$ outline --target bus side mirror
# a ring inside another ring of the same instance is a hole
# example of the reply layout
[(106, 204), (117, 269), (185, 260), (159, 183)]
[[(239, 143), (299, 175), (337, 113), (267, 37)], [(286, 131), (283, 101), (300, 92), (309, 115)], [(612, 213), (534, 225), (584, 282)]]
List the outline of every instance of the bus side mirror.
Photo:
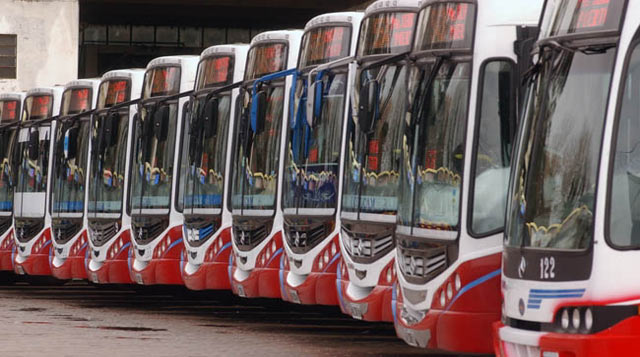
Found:
[(218, 114), (218, 110), (219, 102), (217, 98), (212, 98), (205, 106), (204, 110), (203, 125), (203, 129), (205, 138), (211, 138), (217, 134)]
[(73, 126), (66, 131), (64, 139), (64, 157), (66, 160), (75, 159), (77, 156), (77, 150), (78, 136), (79, 130), (77, 126)]
[(368, 81), (360, 90), (359, 95), (358, 118), (358, 122), (360, 129), (364, 132), (368, 133), (372, 131), (374, 122), (375, 108), (371, 108), (376, 102), (376, 98), (378, 90), (378, 83), (375, 81)]
[(168, 125), (170, 110), (169, 106), (163, 105), (158, 108), (153, 114), (153, 134), (155, 138), (159, 141), (166, 141), (168, 134)]
[(309, 99), (312, 105), (308, 106), (307, 119), (307, 124), (312, 128), (317, 125), (322, 114), (323, 100), (324, 89), (324, 85), (323, 80), (319, 79), (314, 82), (312, 86), (310, 86)]
[(28, 156), (30, 160), (37, 160), (39, 155), (39, 142), (40, 144), (39, 135), (39, 131), (37, 128), (35, 131), (31, 131), (29, 135), (28, 148)]
[(264, 129), (264, 124), (266, 119), (267, 103), (267, 95), (266, 91), (260, 91), (254, 95), (252, 104), (251, 117), (251, 124), (253, 132), (257, 135), (261, 133)]

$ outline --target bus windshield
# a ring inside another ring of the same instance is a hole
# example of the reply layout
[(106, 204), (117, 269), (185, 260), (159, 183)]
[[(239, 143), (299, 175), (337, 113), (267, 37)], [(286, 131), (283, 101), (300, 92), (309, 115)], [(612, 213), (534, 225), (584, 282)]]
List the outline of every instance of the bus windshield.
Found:
[(193, 119), (184, 121), (182, 157), (181, 162), (181, 178), (182, 183), (179, 187), (179, 204), (183, 203), (185, 213), (193, 213), (194, 210), (203, 208), (216, 209), (219, 213), (222, 207), (225, 177), (225, 168), (226, 162), (228, 133), (231, 110), (231, 97), (228, 93), (217, 97), (217, 107), (218, 118), (212, 130), (205, 129), (201, 118), (206, 114), (204, 110), (206, 95), (197, 99), (193, 108)]
[(51, 208), (53, 213), (78, 213), (82, 214), (84, 211), (85, 177), (88, 153), (89, 133), (89, 121), (87, 117), (82, 119), (77, 119), (72, 122), (59, 122), (56, 130), (55, 141), (55, 151), (53, 166), (52, 196), (51, 194), (52, 205)]
[(540, 68), (530, 87), (530, 93), (525, 112), (514, 175), (510, 184), (506, 237), (508, 245), (536, 248), (573, 250), (586, 249), (590, 245), (593, 229), (594, 197), (606, 109), (616, 51), (615, 47), (601, 48), (596, 51), (571, 51), (565, 48), (546, 46), (541, 51)]
[[(43, 124), (21, 129), (18, 136), (17, 152), (19, 165), (17, 176), (18, 176), (18, 184), (15, 191), (21, 193), (45, 193), (48, 176), (48, 169), (50, 142), (50, 123)], [(27, 97), (25, 100), (24, 120), (37, 120), (51, 117), (53, 105), (53, 96), (49, 95), (37, 95)], [(30, 148), (29, 142), (37, 143)]]
[[(89, 134), (89, 117), (63, 120), (58, 121), (54, 139), (53, 180), (51, 190), (51, 213), (69, 213), (82, 214), (84, 210), (85, 178), (88, 152)], [(68, 88), (64, 93), (62, 98), (61, 115), (66, 116), (81, 113), (91, 109), (92, 88)]]
[(126, 108), (117, 112), (99, 115), (94, 119), (91, 134), (93, 146), (91, 152), (92, 156), (90, 165), (89, 184), (88, 213), (120, 214), (122, 210), (122, 205), (124, 190), (124, 183), (127, 148), (128, 128), (129, 110)]
[[(5, 129), (0, 128), (0, 212), (11, 212), (13, 208), (13, 191), (15, 184), (15, 167), (13, 167), (14, 161), (14, 149), (16, 142), (17, 131), (13, 126)], [(0, 102), (0, 124), (5, 124), (17, 120), (19, 111), (20, 104), (18, 100), (4, 100)]]
[[(175, 147), (175, 135), (178, 114), (177, 101), (157, 104), (156, 103), (144, 104), (139, 107), (139, 114), (134, 127), (132, 174), (132, 182), (130, 200), (130, 207), (135, 210), (152, 209), (159, 209), (168, 211), (170, 207)], [(166, 118), (162, 113), (167, 113)]]
[[(291, 114), (296, 125), (288, 130), (286, 151), (285, 176), (283, 191), (283, 204), (284, 212), (296, 214), (300, 212), (288, 212), (297, 208), (312, 209), (321, 209), (321, 211), (313, 210), (305, 213), (333, 214), (337, 206), (338, 184), (343, 119), (346, 95), (347, 73), (343, 71), (339, 73), (328, 70), (322, 78), (322, 109), (319, 117), (312, 127), (308, 125), (305, 115), (296, 115), (304, 112), (304, 108)], [(305, 85), (301, 79), (298, 84), (300, 88), (296, 96), (304, 96), (306, 91)], [(295, 100), (301, 105), (305, 105), (304, 101)]]
[[(471, 75), (471, 64), (467, 62), (455, 62), (444, 60), (446, 62), (427, 66), (423, 69), (415, 68), (413, 75), (412, 87), (409, 93), (420, 93), (414, 106), (415, 110), (412, 125), (408, 125), (404, 133), (403, 142), (405, 146), (402, 168), (400, 191), (399, 196), (403, 202), (398, 211), (398, 224), (405, 226), (446, 231), (457, 231), (459, 227), (459, 214), (461, 183), (463, 174), (463, 162), (465, 125), (468, 114), (468, 104)], [(431, 74), (432, 69), (437, 73)]]
[(254, 132), (250, 124), (251, 95), (246, 89), (241, 95), (242, 110), (238, 110), (237, 129), (238, 134), (234, 150), (232, 200), (232, 210), (262, 210), (271, 211), (275, 210), (280, 150), (280, 133), (284, 111), (284, 94), (285, 90), (283, 82), (262, 86), (266, 94), (266, 114), (258, 132)]
[(372, 88), (373, 97), (368, 101), (371, 112), (371, 131), (356, 124), (353, 117), (348, 120), (348, 125), (344, 174), (344, 189), (342, 199), (343, 212), (395, 215), (397, 210), (397, 194), (400, 178), (400, 168), (402, 160), (403, 129), (407, 110), (408, 80), (407, 65), (398, 63), (362, 70), (358, 75), (358, 80), (354, 89), (355, 97), (360, 103), (365, 99), (359, 98), (360, 88), (366, 85)]

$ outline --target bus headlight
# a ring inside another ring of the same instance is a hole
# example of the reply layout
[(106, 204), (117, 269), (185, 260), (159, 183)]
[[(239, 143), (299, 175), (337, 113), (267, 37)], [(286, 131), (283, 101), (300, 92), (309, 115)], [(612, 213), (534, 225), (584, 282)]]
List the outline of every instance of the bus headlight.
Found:
[(570, 324), (568, 309), (563, 309), (563, 311), (561, 317), (561, 325), (563, 329), (567, 330), (569, 327), (569, 322)]
[(572, 320), (573, 328), (576, 329), (580, 329), (581, 322), (580, 309), (576, 308), (573, 311), (572, 316)]
[(590, 331), (592, 329), (593, 325), (593, 312), (591, 308), (587, 308), (585, 311), (584, 316), (584, 325), (586, 329)]

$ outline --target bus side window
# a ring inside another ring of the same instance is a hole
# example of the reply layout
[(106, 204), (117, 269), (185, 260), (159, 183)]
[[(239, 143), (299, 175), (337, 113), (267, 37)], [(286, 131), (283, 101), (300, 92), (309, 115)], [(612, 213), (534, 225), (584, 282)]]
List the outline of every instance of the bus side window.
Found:
[(640, 42), (636, 42), (628, 63), (627, 72), (624, 76), (624, 88), (620, 94), (621, 107), (617, 120), (617, 133), (614, 144), (613, 176), (611, 177), (610, 210), (609, 230), (608, 235), (609, 240), (614, 246), (627, 248), (631, 247), (640, 248)]
[(497, 233), (503, 229), (507, 190), (510, 170), (511, 152), (517, 119), (517, 89), (516, 66), (513, 61), (506, 59), (491, 59), (482, 65), (479, 84), (478, 105), (475, 134), (475, 148), (472, 166), (472, 187), (473, 209), (471, 217), (471, 234), (476, 237), (482, 237)]

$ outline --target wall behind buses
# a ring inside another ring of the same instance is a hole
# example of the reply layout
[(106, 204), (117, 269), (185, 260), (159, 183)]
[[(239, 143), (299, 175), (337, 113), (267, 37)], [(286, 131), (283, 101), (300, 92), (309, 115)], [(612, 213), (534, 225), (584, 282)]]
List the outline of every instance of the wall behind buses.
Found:
[[(9, 45), (7, 51), (0, 52), (0, 57), (12, 53), (16, 55), (16, 78), (9, 78), (5, 75), (0, 75), (0, 92), (11, 92), (30, 89), (36, 87), (44, 87), (68, 82), (73, 79), (77, 78), (78, 58), (79, 8), (78, 0), (0, 0), (0, 46)], [(13, 62), (10, 57), (0, 61), (0, 67), (9, 66)], [(13, 42), (16, 46), (16, 52), (12, 51)], [(15, 41), (11, 38), (15, 35)], [(6, 74), (3, 70), (0, 74)]]

